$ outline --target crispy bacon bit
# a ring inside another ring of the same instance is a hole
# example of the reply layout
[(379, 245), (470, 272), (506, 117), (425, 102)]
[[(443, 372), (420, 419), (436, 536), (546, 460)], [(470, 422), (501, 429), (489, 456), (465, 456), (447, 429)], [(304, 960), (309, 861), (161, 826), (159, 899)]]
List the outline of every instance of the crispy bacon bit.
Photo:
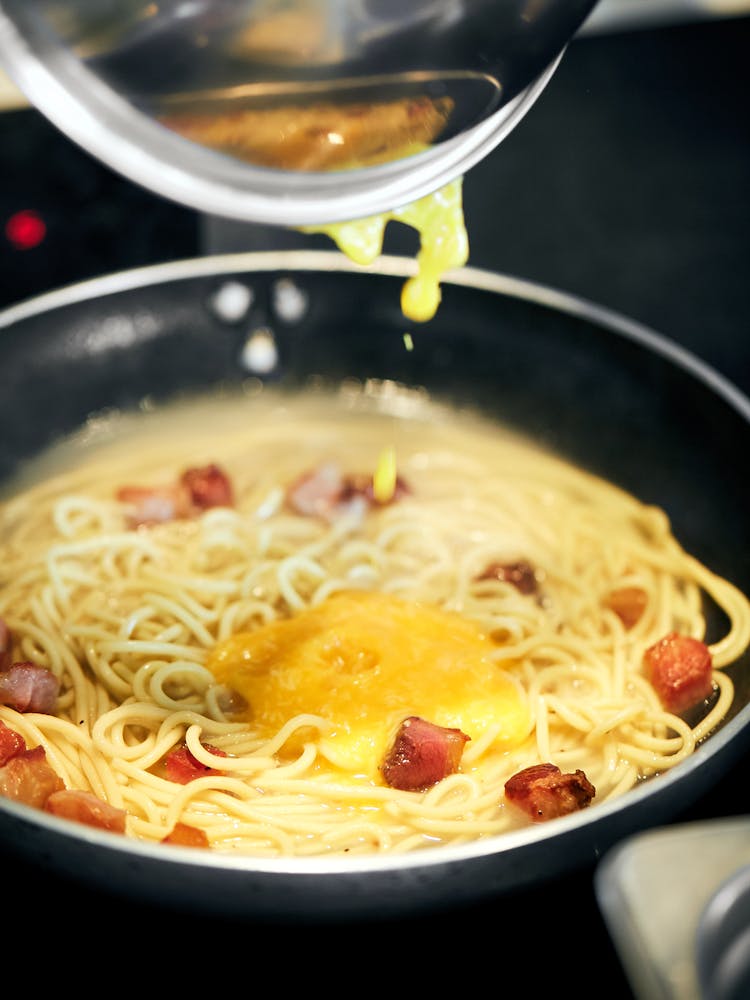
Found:
[[(211, 775), (220, 775), (226, 772), (205, 765), (196, 759), (187, 746), (183, 746), (170, 752), (165, 759), (165, 771), (167, 779), (177, 783), (186, 784), (200, 777)], [(208, 744), (201, 744), (211, 754), (222, 757), (228, 756), (224, 751)]]
[(6, 670), (11, 665), (11, 634), (9, 629), (4, 620), (0, 618), (0, 671)]
[(411, 490), (401, 476), (396, 476), (393, 489), (388, 499), (384, 500), (377, 499), (373, 477), (365, 475), (352, 475), (344, 478), (344, 485), (341, 500), (345, 503), (359, 496), (363, 498), (369, 506), (387, 506), (410, 494)]
[(612, 590), (604, 600), (604, 605), (615, 613), (621, 620), (626, 630), (634, 627), (641, 618), (647, 606), (648, 598), (646, 591), (642, 587), (632, 586), (624, 586)]
[(122, 809), (115, 807), (91, 793), (86, 791), (61, 789), (49, 795), (44, 805), (45, 811), (58, 817), (70, 820), (101, 829), (119, 833), (125, 833), (127, 813)]
[(59, 689), (59, 681), (49, 669), (28, 661), (13, 663), (9, 669), (0, 673), (0, 702), (22, 713), (33, 712), (48, 714), (54, 713)]
[(0, 794), (13, 800), (35, 808), (42, 808), (50, 795), (65, 788), (62, 780), (47, 762), (45, 750), (41, 745), (31, 749), (26, 749), (12, 757), (0, 770)]
[(294, 511), (304, 516), (313, 516), (328, 517), (339, 501), (344, 488), (344, 479), (336, 463), (324, 463), (312, 471), (301, 476), (292, 483), (287, 492), (287, 501)]
[(177, 822), (169, 834), (163, 838), (161, 842), (171, 844), (202, 848), (209, 848), (209, 842), (208, 837), (205, 831), (185, 823)]
[(713, 690), (712, 659), (708, 645), (697, 639), (671, 632), (646, 650), (644, 657), (646, 676), (654, 688), (662, 704), (668, 711), (679, 715), (710, 696)]
[(124, 486), (117, 490), (116, 498), (130, 508), (127, 518), (130, 527), (154, 525), (188, 517), (190, 512), (190, 504), (189, 495), (180, 486), (171, 486), (159, 487)]
[(315, 516), (329, 520), (352, 510), (359, 504), (368, 507), (385, 506), (398, 500), (411, 492), (409, 487), (403, 479), (397, 476), (391, 496), (384, 503), (376, 499), (373, 476), (354, 474), (345, 476), (335, 462), (326, 462), (296, 479), (287, 490), (287, 502), (295, 512), (304, 516)]
[(571, 773), (563, 773), (556, 765), (549, 763), (542, 763), (525, 768), (511, 777), (505, 784), (505, 794), (508, 801), (521, 810), (534, 822), (542, 822), (569, 814), (589, 806), (595, 795), (595, 789), (581, 769)]
[(494, 580), (511, 583), (521, 594), (528, 595), (538, 592), (538, 581), (534, 567), (527, 560), (518, 560), (510, 563), (492, 562), (475, 578), (479, 581)]
[(442, 727), (413, 715), (404, 720), (381, 767), (381, 772), (386, 783), (391, 787), (408, 791), (422, 791), (458, 770), (465, 744), (470, 738), (459, 729)]
[(27, 749), (25, 740), (19, 733), (7, 726), (4, 722), (0, 721), (0, 767), (4, 766), (10, 759), (18, 755)]
[(223, 506), (229, 507), (233, 505), (233, 491), (229, 478), (223, 470), (215, 464), (210, 464), (203, 467), (197, 467), (188, 469), (182, 474), (180, 482), (188, 490), (193, 506), (200, 510)]
[(128, 523), (130, 527), (146, 526), (195, 517), (203, 511), (215, 506), (231, 506), (233, 502), (233, 492), (230, 479), (216, 463), (200, 467), (192, 467), (185, 470), (177, 482), (154, 487), (132, 486), (122, 486), (116, 492), (116, 498), (130, 508)]

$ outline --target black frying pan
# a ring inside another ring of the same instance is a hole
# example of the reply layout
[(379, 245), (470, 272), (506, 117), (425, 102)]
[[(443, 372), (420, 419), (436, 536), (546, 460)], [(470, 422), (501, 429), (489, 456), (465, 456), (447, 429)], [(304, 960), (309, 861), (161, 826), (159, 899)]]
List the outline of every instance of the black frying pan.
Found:
[[(388, 258), (366, 272), (336, 253), (295, 252), (205, 258), (114, 275), (40, 297), (0, 313), (0, 479), (4, 479), (59, 435), (75, 429), (91, 414), (109, 408), (134, 408), (147, 396), (157, 401), (258, 376), (296, 387), (317, 376), (334, 384), (346, 377), (388, 379), (425, 387), (441, 399), (478, 408), (670, 513), (675, 533), (689, 551), (750, 592), (750, 473), (744, 458), (750, 445), (750, 401), (699, 360), (652, 332), (589, 303), (544, 288), (470, 269), (444, 286), (443, 302), (434, 320), (420, 328), (406, 323), (399, 307), (400, 286), (412, 262)], [(409, 917), (437, 909), (483, 903), (592, 868), (610, 847), (637, 831), (673, 820), (702, 798), (738, 764), (750, 743), (750, 664), (734, 671), (738, 698), (730, 719), (688, 761), (617, 801), (492, 841), (398, 858), (254, 862), (160, 846), (156, 849), (72, 825), (0, 800), (0, 842), (28, 864), (131, 899), (233, 917), (328, 919)], [(268, 375), (253, 373), (240, 360), (249, 332), (265, 326), (274, 331), (280, 364)], [(242, 318), (227, 318), (215, 307), (217, 293), (235, 282), (252, 292), (252, 303)], [(279, 307), (279, 292), (290, 283), (305, 305), (292, 317)], [(415, 349), (404, 350), (404, 332), (411, 332)]]

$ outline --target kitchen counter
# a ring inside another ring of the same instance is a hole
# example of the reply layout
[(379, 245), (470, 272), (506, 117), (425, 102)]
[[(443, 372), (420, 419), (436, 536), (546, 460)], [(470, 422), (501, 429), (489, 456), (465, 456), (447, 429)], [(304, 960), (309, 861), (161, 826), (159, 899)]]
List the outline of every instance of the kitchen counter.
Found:
[[(554, 286), (622, 313), (680, 342), (750, 392), (750, 197), (750, 134), (746, 102), (750, 87), (750, 18), (738, 17), (587, 34), (575, 39), (540, 100), (503, 144), (469, 173), (464, 182), (465, 212), (471, 244), (471, 264)], [(49, 982), (89, 986), (90, 956), (118, 956), (115, 975), (141, 990), (149, 984), (144, 955), (156, 956), (164, 983), (173, 975), (174, 992), (226, 985), (255, 993), (264, 970), (272, 972), (271, 989), (298, 987), (348, 994), (371, 982), (375, 990), (398, 993), (405, 985), (503, 993), (520, 983), (523, 995), (533, 997), (572, 991), (575, 996), (628, 1000), (633, 993), (599, 913), (588, 871), (465, 911), (384, 925), (267, 927), (248, 922), (210, 920), (155, 909), (83, 888), (14, 862), (13, 923), (42, 933), (55, 952)], [(252, 227), (232, 231), (135, 188), (73, 147), (31, 109), (17, 108), (0, 115), (3, 180), (0, 208), (4, 218), (22, 208), (40, 208), (49, 222), (47, 240), (34, 249), (0, 251), (0, 305), (106, 271), (221, 250), (279, 244), (278, 234)], [(744, 767), (737, 767), (711, 794), (689, 805), (677, 821), (750, 813), (750, 793)], [(388, 238), (388, 252), (409, 252), (402, 233)], [(338, 963), (345, 954), (358, 971), (344, 975)], [(331, 245), (308, 238), (304, 245)]]

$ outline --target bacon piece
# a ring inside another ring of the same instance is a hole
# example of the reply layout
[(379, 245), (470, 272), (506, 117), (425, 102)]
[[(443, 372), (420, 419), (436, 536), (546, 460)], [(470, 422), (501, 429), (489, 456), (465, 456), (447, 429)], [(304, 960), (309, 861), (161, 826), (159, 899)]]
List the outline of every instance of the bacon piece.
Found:
[(215, 464), (210, 464), (203, 467), (196, 467), (185, 470), (180, 479), (181, 485), (188, 491), (192, 505), (199, 510), (205, 510), (210, 508), (223, 506), (228, 507), (233, 505), (233, 491), (229, 478), (223, 470)]
[(64, 783), (49, 764), (46, 758), (46, 753), (42, 745), (30, 749), (24, 750), (12, 757), (0, 770), (0, 794), (13, 800), (35, 808), (42, 808), (50, 795), (64, 788)]
[(490, 563), (476, 578), (477, 581), (496, 580), (512, 584), (521, 593), (525, 595), (536, 593), (538, 589), (538, 582), (535, 570), (531, 563), (525, 560), (518, 560), (513, 562), (503, 563), (498, 561)]
[(208, 837), (205, 831), (185, 823), (177, 822), (169, 834), (163, 838), (161, 842), (171, 844), (202, 848), (209, 848), (209, 842)]
[(379, 500), (375, 495), (374, 481), (372, 476), (362, 475), (351, 475), (344, 478), (340, 502), (346, 503), (357, 497), (361, 497), (367, 502), (368, 506), (386, 506), (410, 494), (411, 490), (403, 478), (397, 475), (395, 481), (393, 490), (389, 498), (384, 501)]
[(88, 791), (62, 789), (49, 795), (44, 805), (45, 811), (56, 816), (97, 828), (119, 833), (125, 833), (127, 813), (122, 809), (115, 807)]
[(0, 672), (0, 702), (22, 713), (33, 712), (48, 714), (54, 714), (59, 688), (59, 681), (49, 669), (28, 661), (14, 663), (8, 670)]
[[(170, 752), (165, 759), (165, 771), (167, 779), (180, 784), (186, 784), (197, 778), (209, 775), (220, 775), (226, 772), (210, 767), (197, 760), (185, 744), (179, 748)], [(208, 744), (201, 744), (207, 751), (214, 755), (222, 757), (228, 756), (225, 752)]]
[(512, 804), (521, 810), (534, 822), (542, 822), (575, 812), (589, 806), (595, 795), (595, 789), (582, 770), (564, 774), (556, 765), (549, 763), (542, 763), (525, 768), (514, 775), (504, 784), (505, 796)]
[(318, 516), (329, 520), (354, 509), (360, 504), (367, 508), (387, 505), (410, 493), (410, 488), (402, 478), (397, 476), (392, 495), (387, 501), (381, 502), (375, 497), (373, 477), (365, 475), (343, 475), (338, 465), (333, 462), (326, 462), (296, 479), (287, 490), (287, 502), (294, 511), (304, 516)]
[(391, 787), (408, 791), (422, 791), (458, 770), (465, 744), (470, 738), (459, 729), (442, 727), (416, 716), (411, 716), (404, 720), (381, 767), (381, 772), (386, 783)]
[(9, 760), (27, 749), (25, 740), (18, 732), (7, 726), (4, 722), (0, 721), (0, 767), (4, 766)]
[(327, 462), (296, 479), (290, 486), (287, 492), (287, 501), (294, 511), (304, 516), (313, 516), (328, 517), (341, 498), (345, 483), (339, 467), (335, 463)]
[(692, 637), (670, 632), (646, 650), (644, 656), (646, 675), (656, 692), (662, 704), (668, 711), (679, 715), (709, 697), (713, 693), (712, 658), (708, 645)]
[(604, 605), (615, 613), (621, 620), (626, 629), (630, 629), (635, 626), (642, 616), (647, 606), (648, 596), (643, 588), (635, 586), (624, 586), (612, 590), (604, 600)]
[(11, 665), (11, 641), (12, 639), (10, 631), (4, 620), (0, 618), (0, 672), (5, 670)]
[(186, 518), (190, 515), (191, 507), (189, 495), (185, 489), (176, 485), (157, 487), (123, 486), (116, 491), (116, 498), (130, 508), (127, 518), (128, 524), (132, 528), (170, 522), (176, 519)]

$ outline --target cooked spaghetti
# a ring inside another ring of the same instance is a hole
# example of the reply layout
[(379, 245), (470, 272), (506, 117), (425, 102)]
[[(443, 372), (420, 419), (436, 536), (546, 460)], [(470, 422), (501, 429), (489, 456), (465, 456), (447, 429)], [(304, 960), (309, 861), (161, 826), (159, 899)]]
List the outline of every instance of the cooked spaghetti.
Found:
[[(0, 706), (0, 719), (31, 747), (41, 746), (66, 788), (88, 792), (126, 813), (126, 835), (159, 843), (179, 828), (199, 831), (210, 848), (259, 856), (401, 852), (497, 835), (530, 821), (505, 795), (506, 781), (539, 763), (584, 774), (595, 790), (591, 808), (684, 761), (727, 714), (733, 700), (732, 667), (750, 642), (750, 609), (743, 594), (682, 550), (664, 513), (484, 420), (437, 406), (420, 392), (356, 390), (296, 396), (270, 393), (181, 404), (139, 416), (106, 418), (54, 450), (14, 485), (0, 511), (0, 616), (12, 638), (12, 660), (39, 663), (61, 683), (54, 714)], [(666, 711), (644, 671), (644, 653), (670, 632), (705, 640), (712, 656), (711, 694), (692, 716)], [(412, 716), (463, 734), (460, 763), (441, 779), (415, 791), (389, 784), (382, 765), (400, 723)], [(231, 483), (231, 502), (152, 523), (134, 524), (133, 490), (157, 490), (176, 481), (186, 467), (221, 466)], [(299, 489), (343, 473), (350, 487), (327, 506), (289, 502)], [(727, 623), (722, 635), (708, 636), (705, 606), (720, 607)], [(186, 752), (196, 771), (182, 783), (168, 762)], [(625, 614), (612, 595), (638, 595), (636, 612)], [(377, 478), (380, 497), (365, 487)]]

